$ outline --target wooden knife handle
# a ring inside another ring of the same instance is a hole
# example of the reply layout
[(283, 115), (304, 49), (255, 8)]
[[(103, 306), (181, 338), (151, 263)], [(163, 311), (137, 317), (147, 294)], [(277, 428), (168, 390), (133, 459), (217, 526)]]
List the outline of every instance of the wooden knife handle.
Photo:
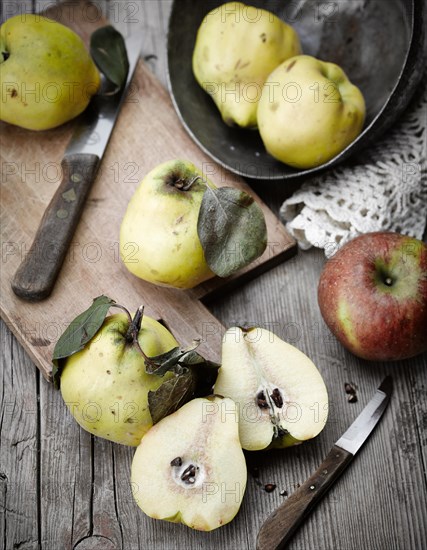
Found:
[(85, 201), (96, 173), (99, 162), (99, 156), (91, 154), (71, 154), (64, 157), (61, 164), (63, 176), (59, 187), (48, 206), (44, 214), (31, 247), (28, 253), (18, 269), (11, 284), (14, 293), (21, 298), (30, 301), (39, 301), (49, 296), (52, 290), (78, 223)]
[(284, 548), (302, 521), (309, 513), (314, 506), (344, 470), (353, 457), (353, 455), (337, 446), (334, 446), (323, 462), (312, 476), (284, 502), (269, 516), (260, 529), (257, 539), (257, 550), (274, 550)]

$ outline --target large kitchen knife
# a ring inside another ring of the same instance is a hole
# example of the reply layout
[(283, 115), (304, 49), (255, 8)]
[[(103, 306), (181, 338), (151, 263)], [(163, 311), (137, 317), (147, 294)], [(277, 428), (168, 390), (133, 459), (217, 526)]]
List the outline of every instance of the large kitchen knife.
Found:
[(392, 380), (389, 375), (384, 380), (371, 400), (348, 429), (335, 444), (323, 462), (312, 476), (269, 516), (262, 526), (257, 537), (257, 550), (274, 550), (284, 548), (302, 521), (341, 474), (367, 439), (379, 421), (389, 402), (392, 391)]
[(78, 223), (85, 201), (95, 177), (102, 158), (131, 81), (139, 56), (142, 44), (141, 35), (134, 34), (125, 41), (129, 63), (129, 70), (125, 86), (117, 93), (93, 96), (88, 107), (76, 121), (76, 125), (61, 162), (62, 172), (62, 180), (44, 214), (31, 247), (12, 280), (11, 286), (17, 296), (30, 301), (39, 301), (49, 296), (53, 288)]

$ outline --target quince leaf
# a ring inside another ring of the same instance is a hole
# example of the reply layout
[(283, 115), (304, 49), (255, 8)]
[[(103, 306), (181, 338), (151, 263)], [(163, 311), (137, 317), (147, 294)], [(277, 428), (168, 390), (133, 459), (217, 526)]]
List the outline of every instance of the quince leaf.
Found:
[(148, 374), (155, 374), (159, 376), (163, 376), (167, 372), (175, 369), (179, 362), (180, 358), (188, 352), (188, 350), (179, 347), (175, 347), (169, 351), (157, 356), (150, 357), (148, 363), (146, 360), (146, 369), (145, 369)]
[(182, 367), (187, 367), (191, 372), (195, 382), (194, 394), (193, 397), (203, 397), (211, 394), (217, 377), (220, 365), (214, 362), (207, 360), (193, 349), (185, 354), (179, 361), (179, 365)]
[(267, 230), (264, 215), (261, 208), (250, 195), (243, 191), (234, 188), (224, 187), (214, 189), (207, 186), (201, 204), (198, 220), (198, 234), (204, 253), (206, 261), (213, 272), (220, 277), (227, 277), (249, 264), (257, 258), (264, 252), (267, 242)]
[(85, 311), (76, 317), (69, 325), (56, 343), (53, 353), (52, 362), (53, 364), (52, 373), (54, 385), (59, 390), (60, 382), (60, 377), (63, 360), (84, 348), (97, 332), (103, 323), (110, 307), (116, 303), (115, 301), (106, 296), (102, 295), (93, 300), (92, 305)]
[(164, 353), (157, 356), (150, 357), (148, 362), (146, 362), (146, 372), (149, 374), (154, 374), (162, 376), (167, 372), (172, 370), (177, 371), (177, 369), (181, 363), (183, 357), (184, 357), (198, 347), (199, 343), (198, 341), (194, 341), (190, 347), (184, 348), (176, 347)]
[(190, 400), (197, 397), (203, 397), (212, 393), (212, 389), (216, 380), (220, 365), (204, 358), (197, 352), (194, 346), (186, 349), (175, 348), (164, 354), (150, 358), (150, 364), (146, 365), (146, 372), (162, 376), (169, 371), (174, 372), (175, 376), (165, 382), (155, 391), (150, 391), (148, 395), (149, 408), (153, 423), (174, 412)]
[(148, 403), (151, 417), (154, 425), (166, 416), (173, 413), (192, 398), (195, 384), (191, 372), (189, 370), (178, 375), (173, 378), (166, 381), (155, 391), (149, 391), (148, 396)]
[(90, 52), (93, 59), (98, 68), (110, 82), (116, 85), (118, 91), (123, 87), (126, 81), (129, 69), (129, 62), (125, 42), (122, 35), (113, 26), (110, 25), (100, 28), (92, 33), (90, 41)]

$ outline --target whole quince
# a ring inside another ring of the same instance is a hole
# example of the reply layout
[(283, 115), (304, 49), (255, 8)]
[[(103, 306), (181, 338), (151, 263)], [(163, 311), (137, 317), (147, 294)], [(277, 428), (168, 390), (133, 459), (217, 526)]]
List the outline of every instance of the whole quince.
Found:
[(193, 57), (193, 71), (197, 81), (206, 92), (210, 94), (221, 114), (224, 121), (229, 125), (255, 128), (257, 124), (256, 113), (264, 82), (273, 69), (287, 59), (301, 53), (299, 38), (295, 30), (271, 12), (238, 2), (230, 2), (210, 11), (205, 17), (198, 31)]
[(100, 85), (100, 75), (80, 37), (68, 27), (42, 16), (29, 14), (21, 14), (8, 19), (0, 28), (1, 45), (0, 56), (1, 110), (1, 120), (31, 130), (44, 130), (56, 127), (76, 117), (86, 108), (91, 98), (97, 91)]
[(148, 356), (156, 356), (166, 352), (179, 345), (172, 334), (156, 320), (138, 313), (130, 325), (127, 314), (119, 313), (107, 317), (99, 330), (85, 348), (67, 358), (61, 374), (60, 385), (62, 396), (75, 420), (87, 431), (100, 437), (125, 445), (137, 446), (147, 431), (152, 427), (153, 423), (148, 404), (148, 393), (156, 390), (174, 375), (168, 372), (163, 376), (147, 373), (145, 360), (140, 349)]
[(300, 55), (287, 60), (275, 69), (266, 80), (258, 107), (257, 115), (260, 135), (268, 152), (277, 159), (296, 168), (312, 168), (326, 163), (347, 147), (361, 132), (365, 117), (365, 104), (363, 96), (359, 88), (352, 84), (345, 73), (338, 65), (322, 61), (308, 55)]
[(204, 179), (201, 171), (189, 161), (172, 160), (159, 165), (146, 175), (129, 203), (121, 225), (120, 234), (120, 252), (122, 260), (129, 271), (140, 278), (158, 285), (184, 289), (191, 288), (214, 276), (207, 263), (197, 230), (199, 212), (206, 185), (214, 187), (213, 183)]

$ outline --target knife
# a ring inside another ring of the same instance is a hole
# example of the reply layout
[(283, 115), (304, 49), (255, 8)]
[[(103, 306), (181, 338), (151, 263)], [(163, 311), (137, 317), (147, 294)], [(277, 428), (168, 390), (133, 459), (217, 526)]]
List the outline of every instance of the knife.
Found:
[(87, 196), (94, 180), (137, 64), (142, 43), (141, 36), (134, 33), (125, 41), (129, 63), (129, 70), (126, 83), (120, 91), (111, 95), (97, 95), (92, 98), (87, 108), (76, 121), (76, 125), (61, 162), (62, 180), (44, 214), (30, 249), (14, 276), (11, 285), (14, 293), (19, 297), (29, 301), (37, 301), (47, 298), (51, 293), (78, 223)]
[(338, 478), (351, 461), (372, 432), (382, 416), (390, 399), (393, 385), (391, 376), (387, 376), (377, 390), (374, 396), (347, 430), (335, 444), (325, 459), (312, 476), (269, 516), (260, 529), (257, 539), (257, 550), (274, 550), (284, 548), (291, 538), (300, 524), (308, 515), (316, 504)]

